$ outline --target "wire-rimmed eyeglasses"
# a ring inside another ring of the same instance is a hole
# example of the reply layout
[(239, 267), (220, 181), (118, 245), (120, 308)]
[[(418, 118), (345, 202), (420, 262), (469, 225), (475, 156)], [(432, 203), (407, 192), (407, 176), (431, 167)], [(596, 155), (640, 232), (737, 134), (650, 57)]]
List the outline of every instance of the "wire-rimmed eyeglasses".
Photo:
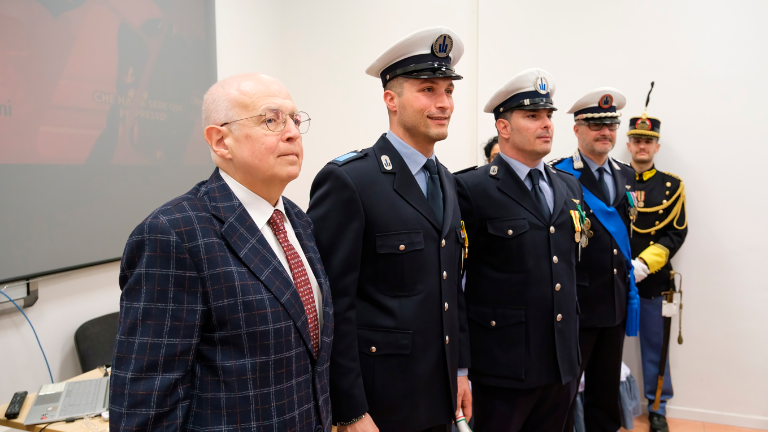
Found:
[(277, 109), (267, 110), (264, 114), (260, 114), (222, 123), (220, 127), (233, 123), (257, 117), (264, 116), (264, 123), (269, 130), (273, 132), (279, 132), (283, 131), (287, 122), (288, 118), (291, 118), (294, 124), (301, 134), (307, 133), (310, 125), (310, 118), (307, 113), (302, 111), (291, 114), (287, 114), (281, 110)]

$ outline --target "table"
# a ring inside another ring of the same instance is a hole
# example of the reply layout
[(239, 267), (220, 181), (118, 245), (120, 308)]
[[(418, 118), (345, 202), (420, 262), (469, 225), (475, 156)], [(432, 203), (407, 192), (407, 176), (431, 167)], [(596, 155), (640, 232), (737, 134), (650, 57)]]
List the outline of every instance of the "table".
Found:
[[(0, 405), (0, 426), (21, 430), (32, 431), (40, 431), (46, 424), (32, 425), (23, 425), (24, 421), (37, 393), (29, 393), (23, 405), (18, 418), (13, 420), (9, 420), (4, 417), (5, 412), (10, 402)], [(83, 424), (83, 420), (81, 419), (71, 423), (55, 423), (46, 428), (44, 432), (62, 432), (73, 431), (84, 432), (88, 431), (87, 427)], [(100, 378), (104, 373), (103, 369), (95, 369), (65, 381), (75, 381)], [(102, 430), (108, 428), (108, 423), (100, 419), (91, 420)]]

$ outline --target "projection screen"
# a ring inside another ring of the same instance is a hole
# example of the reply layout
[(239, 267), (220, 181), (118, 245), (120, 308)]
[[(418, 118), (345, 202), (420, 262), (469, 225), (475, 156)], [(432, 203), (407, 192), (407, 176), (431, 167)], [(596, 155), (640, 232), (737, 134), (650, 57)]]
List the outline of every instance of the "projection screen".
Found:
[(205, 90), (217, 80), (213, 0), (5, 0), (0, 5), (0, 192), (0, 283), (120, 258), (129, 233), (155, 208), (190, 189), (197, 182), (208, 178), (214, 167), (202, 134), (200, 107)]

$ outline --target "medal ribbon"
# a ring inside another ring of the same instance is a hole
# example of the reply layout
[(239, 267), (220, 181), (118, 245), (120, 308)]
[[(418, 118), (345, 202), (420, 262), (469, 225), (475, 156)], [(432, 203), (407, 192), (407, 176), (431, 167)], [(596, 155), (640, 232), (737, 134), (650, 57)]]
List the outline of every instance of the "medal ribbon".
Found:
[[(631, 261), (631, 251), (629, 239), (629, 234), (623, 221), (614, 207), (610, 207), (598, 198), (588, 189), (582, 185), (584, 201), (589, 205), (593, 213), (615, 240), (619, 247), (625, 260), (625, 264), (630, 278), (630, 289), (628, 295), (627, 320), (625, 332), (627, 336), (637, 336), (639, 328), (639, 297), (636, 285), (632, 262)], [(577, 179), (581, 177), (582, 172), (573, 168), (573, 158), (566, 158), (556, 167), (574, 175)]]
[(576, 233), (577, 232), (581, 232), (580, 216), (579, 212), (575, 210), (571, 210), (570, 213), (572, 217), (574, 224)]

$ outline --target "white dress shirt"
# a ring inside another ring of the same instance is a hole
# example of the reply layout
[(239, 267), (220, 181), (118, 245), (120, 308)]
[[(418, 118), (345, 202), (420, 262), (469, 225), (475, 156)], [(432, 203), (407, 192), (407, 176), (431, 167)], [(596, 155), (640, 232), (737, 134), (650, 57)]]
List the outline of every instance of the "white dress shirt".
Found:
[(243, 205), (250, 216), (263, 235), (282, 264), (289, 277), (293, 280), (293, 276), (285, 253), (277, 238), (268, 223), (275, 209), (281, 211), (288, 239), (299, 255), (309, 278), (313, 292), (318, 316), (318, 331), (322, 330), (323, 323), (322, 304), (322, 295), (316, 278), (309, 264), (292, 227), (285, 213), (282, 195), (274, 207), (261, 197), (248, 189), (219, 168), (220, 175)]

